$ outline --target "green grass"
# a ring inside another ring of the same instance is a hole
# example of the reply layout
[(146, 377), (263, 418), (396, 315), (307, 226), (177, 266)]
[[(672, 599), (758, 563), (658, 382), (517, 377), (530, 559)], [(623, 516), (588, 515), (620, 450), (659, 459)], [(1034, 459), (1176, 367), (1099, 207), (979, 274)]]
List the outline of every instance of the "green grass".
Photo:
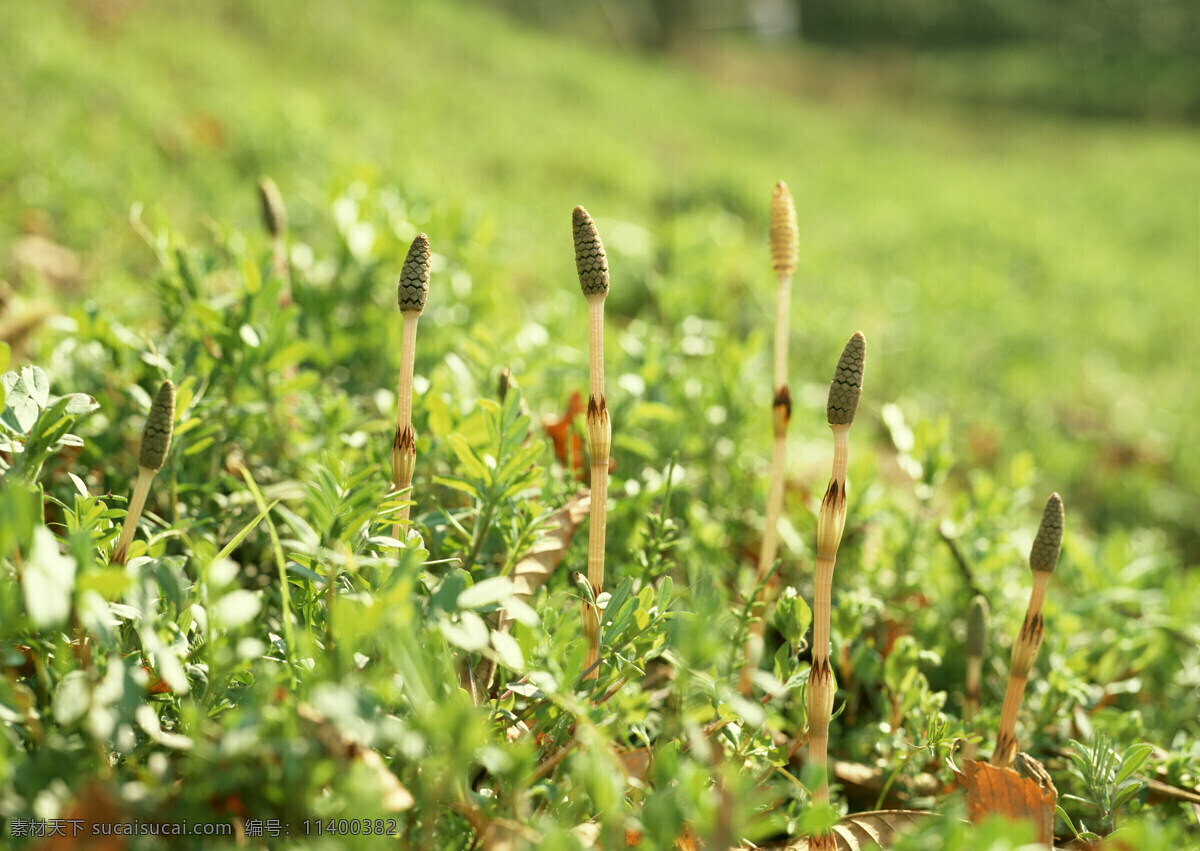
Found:
[[(1188, 325), (1194, 312), (1200, 201), (1186, 190), (1200, 175), (1189, 131), (1168, 126), (1081, 122), (863, 98), (841, 105), (784, 97), (768, 87), (748, 90), (655, 61), (521, 30), (483, 11), (446, 4), (369, 5), (352, 18), (312, 2), (303, 16), (238, 4), (137, 6), (105, 23), (53, 3), (3, 11), (11, 72), (0, 85), (0, 103), (15, 129), (0, 150), (0, 238), (33, 226), (86, 255), (90, 295), (111, 299), (148, 270), (146, 253), (124, 223), (130, 204), (143, 202), (150, 222), (198, 237), (209, 219), (249, 229), (256, 214), (252, 183), (264, 171), (278, 178), (303, 237), (335, 192), (357, 177), (394, 186), (441, 209), (465, 212), (489, 291), (535, 296), (571, 274), (560, 250), (566, 210), (585, 201), (607, 227), (626, 272), (611, 309), (657, 322), (704, 262), (739, 306), (712, 316), (738, 332), (760, 324), (770, 302), (761, 269), (767, 212), (760, 198), (780, 178), (795, 187), (802, 239), (793, 313), (797, 365), (805, 365), (856, 326), (880, 347), (873, 377), (885, 397), (954, 416), (957, 448), (976, 466), (1028, 449), (1099, 526), (1162, 525), (1193, 562), (1200, 546), (1196, 496), (1180, 484), (1200, 474), (1191, 445), (1200, 435), (1187, 366), (1198, 353)], [(420, 225), (421, 207), (409, 211), (400, 240)]]
[[(265, 818), (380, 813), (378, 776), (306, 741), (330, 741), (320, 715), (375, 748), (418, 802), (400, 828), (424, 847), (467, 847), (479, 816), (524, 822), (552, 847), (574, 847), (566, 832), (599, 813), (607, 831), (640, 826), (661, 846), (686, 822), (711, 839), (728, 815), (708, 777), (724, 777), (737, 836), (795, 834), (809, 799), (761, 725), (792, 735), (802, 732), (805, 617), (794, 602), (769, 631), (765, 667), (788, 686), (760, 712), (734, 697), (767, 483), (771, 405), (770, 348), (774, 287), (766, 241), (771, 187), (782, 178), (795, 193), (801, 237), (791, 319), (792, 420), (780, 576), (810, 599), (816, 507), (830, 462), (822, 407), (839, 346), (859, 328), (872, 344), (851, 464), (849, 517), (834, 584), (833, 655), (840, 686), (829, 754), (877, 767), (900, 790), (918, 769), (945, 773), (938, 757), (961, 726), (963, 611), (976, 589), (988, 596), (995, 622), (977, 726), (990, 752), (1010, 648), (1028, 593), (1025, 559), (1042, 500), (1056, 489), (1067, 504), (1067, 541), (1044, 608), (1048, 631), (1017, 733), (1066, 786), (1069, 739), (1090, 739), (1081, 717), (1126, 751), (1147, 740), (1171, 753), (1161, 765), (1174, 783), (1197, 772), (1197, 496), (1197, 399), (1191, 389), (1199, 217), (1193, 135), (1182, 127), (1077, 121), (883, 98), (809, 98), (739, 82), (749, 47), (733, 41), (706, 71), (521, 28), (473, 7), (376, 1), (345, 14), (321, 1), (287, 13), (264, 3), (0, 5), (0, 109), (15, 130), (0, 140), (0, 243), (33, 229), (84, 255), (85, 280), (62, 290), (11, 270), (0, 323), (44, 303), (61, 313), (16, 351), (10, 369), (44, 366), (54, 394), (89, 393), (100, 409), (19, 401), (30, 450), (3, 475), (0, 522), (0, 797), (6, 813), (55, 812), (106, 793), (137, 818), (229, 818), (239, 807)], [(496, 583), (577, 485), (548, 452), (537, 422), (587, 385), (586, 320), (572, 263), (569, 214), (581, 202), (596, 217), (612, 267), (606, 370), (614, 429), (606, 588), (617, 597), (596, 694), (633, 680), (598, 707), (580, 683), (579, 586), (585, 529), (512, 632), (519, 656), (482, 621), (509, 598)], [(424, 548), (390, 549), (389, 461), (400, 353), (394, 280), (416, 232), (427, 232), (436, 258), (416, 362), (417, 517)], [(137, 468), (136, 443), (150, 394), (167, 377), (180, 386), (176, 436), (124, 574), (106, 566)], [(254, 185), (264, 172), (279, 182), (292, 224), (294, 304), (280, 307)], [(657, 757), (648, 786), (634, 793), (614, 779), (612, 746), (649, 744)], [(456, 686), (482, 653), (500, 658), (500, 687), (478, 708)], [(1179, 838), (1181, 808), (1133, 803), (1140, 836)], [(27, 606), (26, 584), (40, 580), (70, 604), (69, 624)], [(510, 368), (533, 415), (493, 401), (500, 368)], [(698, 727), (728, 717), (722, 765), (707, 758)], [(127, 224), (132, 203), (141, 202), (158, 254)], [(936, 531), (945, 522), (973, 575), (968, 583)], [(77, 625), (93, 636), (90, 668), (68, 643)], [(33, 532), (44, 495), (57, 539)], [(172, 691), (145, 694), (143, 659)], [(577, 747), (544, 777), (535, 774), (550, 752)], [(542, 739), (507, 737), (515, 713)], [(69, 553), (77, 569), (69, 580), (47, 540)], [(636, 683), (667, 670), (668, 684), (644, 693)], [(115, 601), (119, 627), (98, 615)], [(71, 430), (84, 446), (55, 446)]]

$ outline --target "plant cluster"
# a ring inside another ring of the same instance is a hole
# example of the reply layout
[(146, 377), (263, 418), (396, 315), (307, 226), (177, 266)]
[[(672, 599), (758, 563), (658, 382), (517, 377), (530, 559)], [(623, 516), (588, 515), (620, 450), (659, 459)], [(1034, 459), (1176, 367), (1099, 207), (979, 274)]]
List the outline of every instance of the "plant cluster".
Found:
[[(4, 379), (0, 414), (0, 815), (19, 848), (50, 825), (137, 824), (130, 847), (379, 847), (381, 834), (412, 848), (829, 847), (840, 817), (864, 819), (861, 810), (940, 810), (942, 818), (913, 818), (914, 836), (892, 847), (1008, 847), (1030, 834), (1026, 827), (958, 820), (944, 762), (958, 737), (989, 741), (1000, 730), (993, 761), (1012, 762), (1017, 740), (1073, 793), (1062, 797), (1064, 834), (1093, 839), (1120, 829), (1132, 842), (1182, 841), (1185, 786), (1194, 786), (1200, 756), (1187, 701), (1154, 700), (1182, 691), (1181, 674), (1164, 660), (1194, 652), (1194, 631), (1167, 603), (1198, 584), (1175, 570), (1152, 539), (1097, 539), (1063, 528), (1060, 500), (1048, 502), (1030, 560), (1035, 592), (1014, 645), (1011, 680), (997, 725), (1002, 679), (1009, 673), (979, 634), (989, 599), (1000, 646), (1022, 586), (1015, 557), (1039, 478), (1026, 458), (998, 476), (963, 470), (948, 456), (946, 424), (907, 420), (901, 405), (861, 404), (865, 341), (860, 332), (847, 341), (827, 393), (834, 467), (823, 499), (814, 499), (817, 478), (786, 468), (788, 439), (801, 456), (826, 455), (806, 424), (825, 387), (805, 365), (791, 390), (786, 365), (790, 279), (798, 261), (787, 187), (776, 187), (772, 245), (777, 289), (775, 368), (769, 382), (761, 338), (740, 313), (721, 314), (727, 296), (663, 293), (657, 322), (621, 314), (605, 326), (622, 281), (598, 227), (581, 206), (571, 224), (587, 334), (578, 296), (522, 316), (498, 294), (497, 271), (462, 260), (476, 236), (456, 211), (356, 185), (334, 201), (335, 247), (327, 255), (293, 232), (274, 184), (260, 183), (267, 236), (216, 239), (202, 250), (146, 231), (159, 265), (154, 280), (155, 322), (132, 325), (86, 302)], [(586, 381), (589, 389), (584, 424), (565, 426), (564, 457), (556, 458), (532, 407), (548, 413)], [(755, 473), (772, 411), (774, 446), (765, 501)], [(1045, 594), (1062, 545), (1069, 556), (1068, 594)], [(570, 429), (582, 429), (586, 463), (575, 463)], [(399, 320), (380, 281), (398, 279)], [(849, 455), (849, 427), (866, 432), (863, 451)], [(1168, 795), (1153, 802), (1147, 792), (1153, 771)], [(1169, 755), (1150, 763), (1145, 739)], [(794, 403), (801, 434), (787, 438)]]

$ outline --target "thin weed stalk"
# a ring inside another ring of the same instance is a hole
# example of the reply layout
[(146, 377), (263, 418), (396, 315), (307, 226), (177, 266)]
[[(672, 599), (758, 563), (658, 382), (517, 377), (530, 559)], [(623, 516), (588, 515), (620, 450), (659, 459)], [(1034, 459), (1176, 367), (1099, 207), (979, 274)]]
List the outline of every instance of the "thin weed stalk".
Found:
[(124, 564), (128, 556), (128, 550), (143, 512), (151, 484), (155, 476), (165, 463), (170, 446), (173, 430), (175, 399), (175, 387), (170, 380), (163, 382), (152, 403), (143, 431), (139, 452), (139, 469), (121, 533), (110, 557), (110, 564)]
[[(827, 418), (833, 432), (834, 454), (831, 478), (822, 502), (818, 518), (816, 574), (814, 587), (812, 664), (807, 689), (810, 760), (820, 778), (812, 796), (815, 803), (825, 805), (829, 804), (828, 767), (828, 736), (836, 686), (830, 660), (831, 589), (837, 551), (843, 534), (847, 508), (847, 477), (849, 433), (861, 396), (865, 353), (865, 340), (861, 332), (856, 332), (848, 341), (839, 359), (828, 397)], [(810, 839), (810, 849), (832, 849), (834, 845), (832, 834), (821, 834)]]
[(778, 520), (783, 504), (786, 457), (786, 435), (792, 412), (792, 406), (787, 377), (787, 368), (791, 282), (798, 256), (798, 230), (793, 200), (785, 183), (779, 182), (775, 187), (772, 199), (770, 240), (773, 266), (778, 280), (774, 350), (773, 447), (764, 531), (758, 561), (756, 580), (757, 594), (752, 608), (745, 651), (745, 662), (739, 678), (739, 691), (744, 696), (751, 696), (753, 676), (761, 656), (765, 623), (764, 618), (768, 595), (768, 585), (764, 580), (776, 561), (778, 546)]
[[(394, 491), (407, 491), (411, 489), (416, 460), (416, 436), (412, 424), (413, 382), (418, 321), (426, 303), (430, 278), (431, 262), (430, 246), (425, 234), (421, 233), (414, 239), (402, 268), (398, 289), (398, 305), (403, 317), (401, 360), (397, 396), (397, 425), (392, 448), (392, 486)], [(400, 539), (400, 526), (410, 519), (411, 500), (406, 500), (400, 509), (393, 527), (392, 538)]]
[(990, 760), (991, 764), (998, 766), (1010, 766), (1017, 751), (1017, 741), (1015, 731), (1016, 720), (1026, 683), (1042, 642), (1044, 628), (1042, 607), (1049, 579), (1056, 567), (1060, 551), (1065, 518), (1063, 505), (1059, 494), (1053, 493), (1046, 503), (1040, 525), (1032, 547), (1029, 560), (1033, 576), (1033, 588), (1022, 628), (1012, 650), (1010, 674), (1005, 695), (999, 727), (996, 748)]
[[(606, 255), (596, 227), (588, 212), (580, 205), (573, 210), (573, 232), (577, 271), (582, 291), (587, 300), (589, 317), (589, 366), (590, 384), (586, 423), (586, 438), (590, 458), (591, 490), (587, 578), (595, 599), (601, 595), (604, 583), (606, 520), (609, 460), (611, 445), (611, 424), (605, 395), (603, 343), (604, 317), (604, 303), (609, 287), (609, 273)], [(598, 678), (599, 638), (599, 609), (586, 599), (582, 605), (583, 631), (589, 645), (584, 669), (590, 669), (584, 680)]]

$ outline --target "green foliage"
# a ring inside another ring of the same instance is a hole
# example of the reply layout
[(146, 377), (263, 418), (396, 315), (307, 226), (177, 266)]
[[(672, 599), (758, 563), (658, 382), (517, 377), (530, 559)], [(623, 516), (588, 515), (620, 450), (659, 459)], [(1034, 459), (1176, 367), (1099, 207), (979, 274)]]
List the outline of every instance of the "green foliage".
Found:
[[(100, 244), (92, 294), (55, 297), (64, 312), (13, 351), (1, 344), (0, 537), (0, 810), (7, 819), (61, 817), (96, 804), (116, 821), (236, 825), (248, 835), (181, 845), (239, 848), (275, 820), (292, 828), (280, 847), (376, 847), (377, 837), (315, 836), (314, 820), (364, 819), (422, 849), (528, 842), (549, 848), (616, 847), (635, 829), (648, 847), (668, 847), (686, 828), (701, 840), (773, 842), (838, 816), (811, 804), (803, 755), (815, 504), (827, 465), (824, 364), (854, 326), (888, 341), (869, 374), (852, 469), (848, 522), (834, 582), (833, 661), (839, 687), (830, 756), (873, 771), (884, 804), (942, 805), (916, 792), (925, 775), (949, 779), (941, 757), (962, 728), (963, 617), (974, 592), (987, 595), (995, 620), (974, 734), (994, 730), (1009, 651), (1025, 605), (1032, 524), (1048, 489), (1070, 493), (1064, 557), (1045, 602), (1046, 638), (1018, 730), (1062, 782), (1070, 769), (1052, 760), (1085, 721), (1121, 745), (1071, 751), (1082, 781), (1066, 811), (1099, 834), (1116, 823), (1145, 848), (1182, 840), (1174, 809), (1135, 805), (1140, 741), (1163, 747), (1168, 780), (1191, 785), (1198, 771), (1196, 573), (1189, 569), (1192, 455), (1138, 455), (1188, 443), (1195, 402), (1145, 339), (1178, 339), (1188, 258), (1172, 250), (1191, 150), (1169, 131), (1134, 138), (1111, 128), (1037, 130), (1087, 155), (1048, 164), (1001, 139), (928, 143), (930, 131), (900, 122), (881, 140), (871, 123), (765, 97), (731, 98), (645, 62), (543, 38), (451, 4), (414, 4), (408, 53), (396, 54), (392, 4), (369, 4), (369, 28), (315, 4), (316, 34), (269, 5), (224, 3), (176, 9), (200, 34), (180, 42), (158, 6), (140, 8), (136, 27), (57, 2), (0, 6), (0, 29), (19, 47), (0, 86), (0, 106), (25, 120), (0, 148), (0, 229), (45, 213), (68, 245)], [(554, 459), (540, 424), (586, 384), (585, 317), (573, 279), (564, 212), (583, 199), (596, 210), (614, 271), (607, 349), (614, 441), (599, 670), (586, 681), (580, 619), (585, 533), (568, 545), (548, 536), (556, 512), (578, 496), (577, 470)], [(770, 429), (765, 189), (793, 168), (796, 149), (825, 164), (805, 179), (804, 266), (797, 278), (792, 431), (777, 594), (754, 700), (736, 692), (762, 520)], [(418, 464), (412, 493), (389, 492), (399, 332), (393, 281), (417, 230), (430, 234), (435, 263), (416, 361)], [(107, 563), (137, 471), (137, 444), (153, 390), (168, 378), (178, 386), (174, 440), (124, 567)], [(375, 90), (378, 66), (409, 80), (410, 114), (494, 128), (489, 164), (460, 130), (407, 121), (403, 143), (371, 115), (394, 114), (394, 89)], [(267, 238), (249, 225), (255, 179), (272, 170), (289, 204), (288, 269), (276, 270)], [(952, 805), (911, 847), (1013, 847), (1029, 838), (1020, 826), (959, 824)], [(1122, 328), (1099, 322), (1134, 268), (1163, 282), (1158, 301), (1121, 297)], [(249, 80), (275, 72), (311, 85), (285, 104)], [(521, 591), (518, 564), (553, 554), (544, 585)], [(1036, 385), (1047, 358), (1088, 385)], [(487, 85), (472, 99), (461, 57), (468, 45)], [(499, 403), (487, 395), (502, 367), (519, 378)], [(92, 134), (78, 103), (113, 103)], [(107, 217), (140, 197), (157, 200), (117, 224)], [(581, 128), (566, 153), (550, 116)], [(397, 541), (391, 526), (406, 499), (414, 518)], [(979, 316), (1005, 329), (1004, 357)], [(551, 60), (567, 70), (550, 86), (540, 72)], [(134, 848), (179, 847), (147, 835)], [(978, 171), (981, 144), (997, 170)], [(205, 114), (229, 133), (216, 143)]]
[[(581, 544), (569, 546), (536, 594), (519, 593), (513, 574), (521, 559), (544, 552), (551, 517), (576, 491), (572, 472), (551, 461), (529, 407), (558, 401), (585, 373), (546, 332), (533, 332), (474, 290), (462, 294), (468, 316), (490, 317), (493, 342), (450, 348), (431, 314), (418, 358), (420, 461), (412, 495), (391, 493), (387, 462), (393, 430), (394, 313), (352, 312), (345, 332), (295, 307), (302, 299), (323, 317), (339, 311), (340, 297), (313, 279), (319, 266), (350, 282), (392, 277), (404, 245), (332, 253), (282, 279), (258, 261), (255, 237), (191, 247), (167, 237), (155, 297), (164, 329), (151, 340), (128, 331), (125, 316), (78, 312), (75, 334), (44, 341), (58, 376), (28, 364), (6, 376), (4, 523), (0, 525), (3, 764), (0, 793), (9, 813), (60, 813), (100, 795), (124, 817), (144, 820), (291, 825), (295, 844), (316, 819), (377, 819), (414, 845), (458, 847), (509, 824), (562, 848), (588, 844), (586, 824), (596, 821), (601, 842), (634, 830), (662, 846), (685, 829), (711, 839), (727, 828), (758, 842), (795, 834), (837, 814), (811, 807), (808, 776), (788, 741), (804, 737), (809, 610), (805, 577), (786, 555), (777, 568), (784, 584), (768, 624), (771, 671), (758, 674), (764, 700), (744, 700), (735, 689), (753, 577), (745, 508), (763, 495), (712, 457), (766, 463), (755, 396), (731, 392), (762, 364), (757, 339), (738, 340), (724, 324), (688, 313), (677, 322), (621, 328), (613, 360), (618, 456), (609, 526), (612, 580), (601, 596), (601, 659), (595, 680), (585, 678), (578, 603), (593, 591), (570, 576), (586, 563)], [(832, 622), (839, 697), (830, 750), (878, 769), (882, 805), (932, 770), (960, 734), (961, 618), (974, 590), (991, 594), (1003, 645), (1019, 617), (1038, 471), (1024, 455), (1001, 474), (962, 470), (947, 448), (950, 419), (929, 423), (891, 404), (856, 467)], [(1119, 684), (1133, 672), (1166, 693), (1179, 692), (1180, 673), (1163, 667), (1191, 636), (1187, 611), (1175, 601), (1196, 590), (1152, 535), (1099, 538), (1071, 525), (1062, 581), (1073, 593), (1047, 599), (1049, 661), (1030, 698), (1037, 748), (1062, 742), (1055, 721), (1083, 710), (1125, 740), (1189, 722), (1187, 699), (1140, 705)], [(126, 567), (106, 564), (136, 463), (134, 449), (152, 388), (166, 375), (179, 383), (176, 438)], [(1105, 832), (1136, 790), (1130, 777), (1145, 754), (1136, 748), (1116, 762), (1086, 766), (1083, 824)], [(499, 403), (472, 392), (492, 383), (488, 349), (512, 334), (525, 372)], [(1002, 645), (985, 668), (985, 708), (975, 730), (989, 730), (1003, 683)], [(1135, 600), (1145, 625), (1111, 647), (1072, 636), (1119, 628)], [(783, 540), (804, 559), (816, 518), (791, 509)], [(872, 471), (879, 458), (895, 452), (910, 487), (887, 487)], [(391, 538), (392, 517), (409, 497), (419, 508), (402, 541)], [(820, 394), (803, 392), (796, 422), (820, 421)], [(67, 380), (96, 394), (52, 398), (49, 387)], [(678, 413), (698, 405), (713, 433)], [(1183, 778), (1196, 761), (1180, 751), (1173, 769)], [(947, 841), (962, 830), (945, 821), (936, 833)], [(664, 301), (660, 310), (716, 310)], [(548, 327), (571, 322), (565, 303)]]
[(1136, 776), (1146, 763), (1154, 749), (1150, 744), (1138, 744), (1119, 754), (1106, 733), (1097, 732), (1086, 745), (1075, 740), (1069, 741), (1072, 776), (1082, 783), (1084, 796), (1064, 795), (1063, 800), (1082, 807), (1089, 815), (1096, 829), (1090, 831), (1081, 816), (1078, 830), (1064, 809), (1060, 808), (1060, 814), (1075, 836), (1090, 841), (1097, 841), (1116, 830), (1118, 813), (1133, 801), (1146, 787), (1145, 781)]

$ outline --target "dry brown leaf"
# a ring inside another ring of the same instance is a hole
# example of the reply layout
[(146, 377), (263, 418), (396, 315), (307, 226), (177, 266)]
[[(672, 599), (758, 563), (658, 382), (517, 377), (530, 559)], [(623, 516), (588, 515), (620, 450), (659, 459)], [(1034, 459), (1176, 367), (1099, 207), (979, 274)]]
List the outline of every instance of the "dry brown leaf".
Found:
[(26, 234), (16, 238), (11, 245), (11, 258), (16, 274), (16, 284), (45, 282), (55, 288), (71, 292), (77, 289), (82, 273), (83, 265), (77, 253), (38, 234)]
[(58, 821), (64, 825), (62, 832), (46, 838), (36, 846), (37, 851), (124, 851), (128, 846), (127, 837), (120, 835), (92, 835), (92, 825), (120, 823), (125, 822), (128, 817), (115, 792), (98, 780), (93, 780), (79, 791)]
[[(833, 828), (834, 840), (837, 851), (863, 851), (877, 846), (886, 849), (896, 835), (913, 827), (926, 819), (938, 817), (932, 812), (916, 810), (884, 810), (849, 814), (841, 819)], [(787, 851), (809, 851), (809, 840), (804, 838), (787, 846)]]
[[(566, 412), (562, 417), (544, 420), (543, 427), (552, 440), (555, 455), (561, 464), (567, 467), (569, 454), (573, 470), (582, 477), (585, 469), (585, 462), (582, 439), (580, 430), (571, 428), (575, 419), (587, 410), (580, 391), (574, 391), (570, 398)], [(570, 436), (570, 451), (568, 454), (568, 436)]]
[(967, 813), (971, 823), (977, 823), (992, 815), (1001, 815), (1011, 820), (1031, 820), (1037, 831), (1039, 843), (1052, 843), (1057, 791), (1042, 765), (1023, 752), (1014, 759), (1014, 764), (1022, 770), (995, 766), (988, 763), (965, 758), (961, 771), (949, 758), (947, 762), (967, 791)]
[(639, 781), (644, 781), (649, 772), (651, 761), (651, 750), (645, 746), (639, 748), (617, 752), (616, 755), (624, 771), (627, 778)]
[(580, 491), (550, 517), (553, 527), (515, 566), (512, 572), (515, 596), (525, 601), (547, 582), (562, 559), (577, 529), (588, 515), (590, 507), (590, 494), (586, 491)]
[(297, 708), (297, 715), (303, 720), (313, 726), (316, 737), (330, 754), (345, 759), (358, 761), (367, 767), (378, 780), (381, 791), (381, 802), (387, 812), (397, 812), (409, 809), (415, 804), (414, 798), (389, 769), (378, 752), (350, 737), (313, 706), (302, 701)]
[[(697, 851), (701, 846), (695, 833), (689, 825), (684, 824), (673, 846), (676, 851)], [(641, 831), (630, 829), (626, 829), (626, 847), (640, 847), (644, 837)]]

